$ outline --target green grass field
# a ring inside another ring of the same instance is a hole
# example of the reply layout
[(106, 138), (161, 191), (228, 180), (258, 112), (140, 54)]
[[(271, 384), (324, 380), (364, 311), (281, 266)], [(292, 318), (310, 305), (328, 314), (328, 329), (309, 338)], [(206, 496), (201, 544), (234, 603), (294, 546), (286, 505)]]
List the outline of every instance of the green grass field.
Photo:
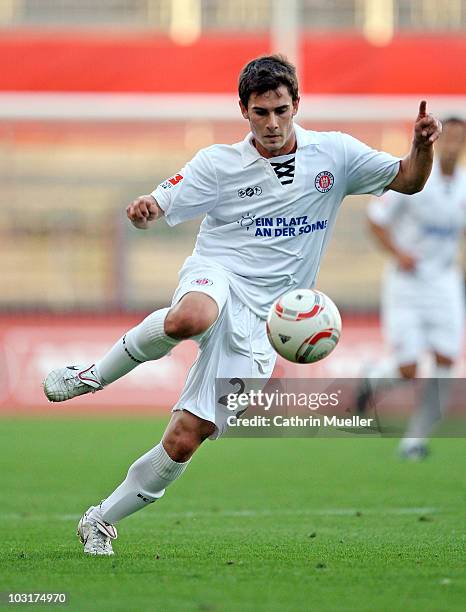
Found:
[(120, 523), (114, 558), (85, 558), (74, 532), (81, 512), (111, 491), (124, 475), (128, 464), (159, 440), (165, 421), (114, 418), (92, 420), (17, 419), (1, 421), (0, 454), (2, 473), (0, 591), (68, 592), (68, 610), (239, 610), (243, 611), (326, 610), (448, 611), (464, 610), (466, 600), (464, 499), (465, 485), (465, 445), (462, 439), (433, 440), (433, 455), (423, 463), (402, 463), (395, 457), (396, 439), (228, 439), (205, 443), (182, 478), (169, 489), (163, 500)]

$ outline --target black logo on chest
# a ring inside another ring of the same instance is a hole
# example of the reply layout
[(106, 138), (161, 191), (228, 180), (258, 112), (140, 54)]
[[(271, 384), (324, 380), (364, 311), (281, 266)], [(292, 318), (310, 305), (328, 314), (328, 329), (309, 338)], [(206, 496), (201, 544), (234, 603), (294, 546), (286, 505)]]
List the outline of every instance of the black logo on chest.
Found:
[(262, 193), (262, 189), (261, 187), (256, 185), (256, 186), (239, 189), (237, 193), (239, 198), (251, 197), (256, 196), (260, 196)]

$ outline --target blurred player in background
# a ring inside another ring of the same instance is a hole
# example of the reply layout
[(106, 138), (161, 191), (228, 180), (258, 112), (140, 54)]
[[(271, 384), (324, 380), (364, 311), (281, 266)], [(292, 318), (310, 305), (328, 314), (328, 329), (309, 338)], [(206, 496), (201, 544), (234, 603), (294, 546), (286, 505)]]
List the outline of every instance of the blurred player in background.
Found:
[[(422, 192), (412, 195), (390, 192), (381, 198), (372, 200), (368, 210), (370, 230), (380, 244), (390, 256), (383, 282), (381, 301), (383, 332), (392, 350), (393, 360), (378, 364), (367, 373), (371, 380), (365, 382), (359, 398), (358, 411), (364, 412), (372, 391), (394, 383), (396, 378), (413, 379), (417, 376), (420, 358), (428, 351), (432, 353), (434, 360), (432, 379), (450, 378), (456, 358), (460, 356), (463, 346), (464, 310), (464, 276), (458, 264), (461, 241), (466, 224), (466, 172), (458, 163), (466, 141), (466, 126), (463, 120), (452, 117), (443, 121), (443, 131), (436, 147), (437, 153), (431, 176)], [(427, 454), (426, 440), (448, 401), (447, 383), (438, 384), (433, 380), (426, 384), (419, 408), (412, 418), (400, 447), (401, 456), (419, 460)]]
[[(215, 380), (236, 377), (269, 379), (277, 357), (266, 337), (265, 320), (271, 304), (280, 296), (293, 288), (312, 287), (342, 199), (349, 194), (371, 193), (380, 196), (387, 188), (410, 194), (422, 189), (432, 169), (433, 145), (440, 132), (440, 123), (426, 112), (426, 102), (421, 102), (410, 153), (402, 160), (374, 150), (345, 133), (306, 131), (293, 122), (300, 102), (295, 68), (279, 55), (253, 60), (242, 70), (239, 81), (240, 112), (249, 123), (250, 132), (242, 142), (232, 145), (215, 145), (200, 151), (180, 172), (163, 182), (149, 195), (139, 197), (126, 208), (129, 220), (141, 230), (163, 216), (170, 226), (204, 215), (193, 253), (184, 263), (171, 306), (151, 313), (141, 324), (129, 331), (95, 364), (63, 367), (51, 372), (43, 383), (46, 396), (52, 401), (61, 401), (103, 388), (145, 361), (159, 359), (185, 338), (195, 338), (200, 350), (161, 442), (132, 464), (123, 483), (100, 504), (90, 508), (79, 521), (78, 532), (88, 554), (113, 554), (111, 540), (116, 537), (115, 523), (160, 498), (168, 485), (183, 473), (195, 451), (206, 438), (218, 438), (226, 429), (229, 414), (216, 398)], [(268, 234), (262, 231), (267, 224), (283, 229), (285, 218), (287, 230)], [(326, 221), (318, 231), (308, 231), (317, 220)]]

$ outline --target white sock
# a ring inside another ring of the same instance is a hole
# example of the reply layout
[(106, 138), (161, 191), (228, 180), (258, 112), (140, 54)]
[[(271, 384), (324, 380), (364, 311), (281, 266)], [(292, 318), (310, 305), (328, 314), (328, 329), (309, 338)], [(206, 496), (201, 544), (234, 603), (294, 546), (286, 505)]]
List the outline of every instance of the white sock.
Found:
[(128, 331), (107, 353), (103, 358), (96, 362), (96, 368), (100, 379), (103, 385), (109, 384), (131, 371), (141, 363), (163, 357), (180, 341), (167, 335), (164, 329), (164, 324), (169, 308), (165, 308), (152, 313), (137, 326)]
[(428, 439), (421, 437), (405, 437), (400, 441), (399, 449), (403, 451), (408, 451), (417, 447), (425, 445)]
[(180, 463), (173, 461), (164, 448), (161, 441), (157, 446), (150, 450), (131, 465), (128, 471), (126, 479), (116, 489), (113, 493), (100, 504), (101, 517), (107, 522), (112, 524), (133, 513), (162, 497), (165, 492), (165, 488), (182, 474), (190, 461)]
[(435, 365), (433, 372), (434, 378), (426, 379), (422, 391), (419, 407), (413, 415), (408, 426), (405, 436), (403, 445), (405, 448), (414, 445), (425, 442), (434, 428), (441, 419), (445, 412), (449, 398), (450, 392), (450, 381), (444, 379), (449, 379), (452, 375), (452, 368), (448, 366)]

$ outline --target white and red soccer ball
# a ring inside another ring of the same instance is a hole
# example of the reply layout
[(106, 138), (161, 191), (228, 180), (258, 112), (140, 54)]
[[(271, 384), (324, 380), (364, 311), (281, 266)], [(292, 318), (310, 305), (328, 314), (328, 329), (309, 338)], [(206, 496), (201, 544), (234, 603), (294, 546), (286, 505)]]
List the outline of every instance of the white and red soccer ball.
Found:
[(297, 289), (287, 293), (276, 300), (270, 309), (267, 320), (267, 334), (270, 342), (279, 355), (290, 361), (297, 363), (314, 363), (326, 357), (333, 351), (339, 340), (342, 326), (340, 314), (334, 302), (326, 295), (320, 291), (308, 289)]

